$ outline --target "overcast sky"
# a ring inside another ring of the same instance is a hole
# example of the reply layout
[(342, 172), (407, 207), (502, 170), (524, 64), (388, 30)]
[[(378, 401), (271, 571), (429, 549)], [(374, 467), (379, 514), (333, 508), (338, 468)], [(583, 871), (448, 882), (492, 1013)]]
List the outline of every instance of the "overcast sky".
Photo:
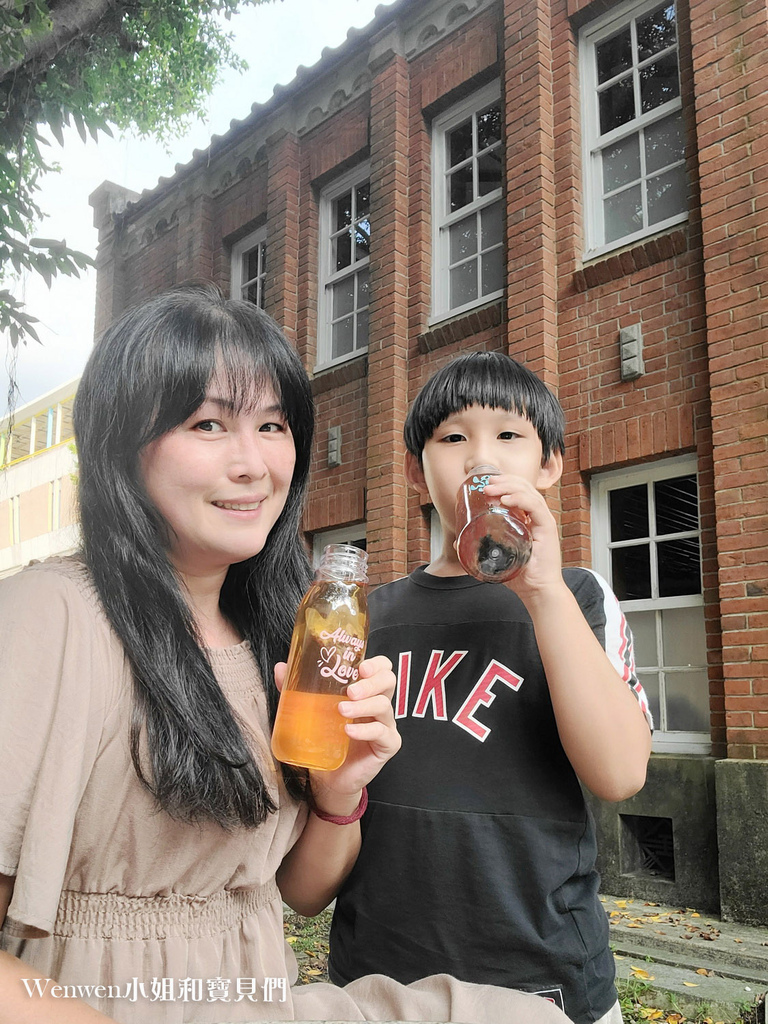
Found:
[[(106, 178), (138, 192), (154, 186), (160, 176), (171, 176), (176, 163), (187, 163), (195, 148), (205, 148), (211, 135), (226, 133), (231, 120), (247, 117), (252, 103), (267, 101), (276, 84), (288, 84), (294, 77), (298, 65), (315, 65), (324, 46), (336, 47), (344, 41), (348, 28), (367, 26), (381, 0), (278, 0), (260, 7), (246, 8), (231, 20), (230, 27), (235, 35), (235, 49), (248, 62), (249, 70), (241, 75), (227, 73), (209, 100), (207, 120), (196, 123), (183, 138), (170, 142), (170, 153), (160, 144), (136, 139), (89, 141), (84, 145), (74, 129), (66, 133), (63, 149), (53, 142), (52, 156), (62, 167), (61, 173), (46, 176), (39, 200), (47, 218), (37, 229), (38, 236), (65, 238), (69, 245), (95, 256), (97, 240), (87, 196)], [(80, 374), (92, 344), (95, 295), (95, 271), (90, 271), (78, 280), (59, 278), (50, 290), (31, 274), (15, 290), (26, 301), (29, 311), (41, 319), (38, 331), (43, 345), (30, 341), (18, 351), (16, 373), (20, 392), (17, 408)], [(0, 368), (0, 416), (5, 412), (11, 348), (4, 338), (0, 340), (3, 356)]]

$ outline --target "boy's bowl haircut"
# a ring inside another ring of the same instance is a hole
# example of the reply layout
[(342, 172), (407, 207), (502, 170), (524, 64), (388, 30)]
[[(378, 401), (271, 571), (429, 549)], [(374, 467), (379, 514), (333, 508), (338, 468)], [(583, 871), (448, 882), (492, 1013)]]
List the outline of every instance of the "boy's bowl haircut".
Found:
[(474, 352), (457, 357), (432, 375), (414, 400), (405, 422), (404, 437), (408, 451), (421, 461), (424, 446), (441, 423), (448, 417), (472, 405), (501, 408), (525, 417), (533, 424), (542, 443), (542, 457), (545, 462), (556, 452), (564, 453), (565, 416), (558, 399), (538, 376), (503, 352)]

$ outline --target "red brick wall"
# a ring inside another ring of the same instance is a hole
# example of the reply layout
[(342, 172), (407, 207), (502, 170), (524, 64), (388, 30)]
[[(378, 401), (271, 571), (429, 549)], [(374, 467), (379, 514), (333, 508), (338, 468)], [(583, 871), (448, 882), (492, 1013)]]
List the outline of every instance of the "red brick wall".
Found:
[(732, 3), (702, 0), (691, 5), (691, 29), (702, 202), (701, 210), (709, 364), (712, 390), (712, 427), (716, 521), (725, 690), (725, 714), (729, 757), (768, 758), (768, 443), (768, 394), (765, 387), (768, 362), (768, 110), (765, 99), (768, 80), (768, 15), (764, 1)]
[(121, 262), (115, 273), (122, 278), (121, 306), (114, 311), (115, 318), (124, 310), (143, 299), (160, 292), (177, 284), (177, 262), (178, 254), (176, 225), (160, 232), (153, 226), (142, 224), (142, 245), (133, 255)]

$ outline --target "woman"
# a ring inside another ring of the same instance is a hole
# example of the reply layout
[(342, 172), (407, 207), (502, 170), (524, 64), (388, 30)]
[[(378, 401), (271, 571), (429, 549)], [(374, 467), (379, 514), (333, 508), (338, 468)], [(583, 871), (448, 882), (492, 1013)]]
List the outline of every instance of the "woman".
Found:
[(406, 988), (376, 976), (340, 990), (324, 984), (291, 991), (297, 969), (282, 932), (282, 899), (302, 914), (316, 914), (330, 901), (358, 854), (365, 785), (399, 746), (390, 700), (395, 682), (386, 658), (367, 660), (340, 708), (352, 741), (348, 760), (333, 773), (307, 773), (276, 765), (269, 751), (269, 732), (281, 683), (295, 609), (311, 575), (298, 529), (309, 464), (313, 422), (311, 391), (301, 362), (270, 319), (256, 308), (203, 289), (164, 294), (127, 313), (96, 345), (80, 383), (75, 410), (83, 546), (81, 556), (37, 564), (0, 584), (0, 621), (3, 655), (0, 670), (0, 922), (5, 918), (0, 957), (0, 1021), (159, 1023), (301, 1019), (506, 1019), (522, 999), (521, 1020), (565, 1020), (542, 1000), (437, 978)]

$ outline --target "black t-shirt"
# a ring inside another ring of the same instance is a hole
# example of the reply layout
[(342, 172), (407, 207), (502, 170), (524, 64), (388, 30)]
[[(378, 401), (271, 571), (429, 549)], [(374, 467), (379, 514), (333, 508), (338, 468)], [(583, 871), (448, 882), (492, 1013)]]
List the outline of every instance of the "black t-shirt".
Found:
[[(435, 577), (422, 570), (378, 589), (370, 597), (371, 630), (367, 655), (387, 654), (399, 679), (394, 704), (404, 746), (369, 785), (369, 807), (363, 820), (363, 844), (357, 863), (338, 897), (331, 932), (330, 977), (340, 985), (370, 973), (382, 973), (406, 984), (430, 974), (447, 973), (463, 980), (541, 992), (554, 1000), (578, 1024), (589, 1024), (607, 1012), (616, 999), (606, 916), (599, 901), (594, 827), (577, 779), (561, 745), (531, 621), (521, 601), (507, 587), (479, 582), (470, 577)], [(604, 581), (586, 569), (564, 570), (565, 580), (613, 663), (647, 708), (633, 672), (630, 636), (617, 602)]]

